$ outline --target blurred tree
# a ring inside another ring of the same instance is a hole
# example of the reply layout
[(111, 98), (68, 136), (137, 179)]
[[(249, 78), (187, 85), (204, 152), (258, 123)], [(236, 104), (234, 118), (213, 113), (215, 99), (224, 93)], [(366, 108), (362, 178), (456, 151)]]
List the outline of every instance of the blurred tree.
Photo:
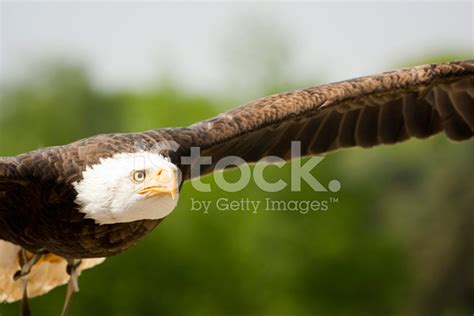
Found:
[(84, 68), (79, 65), (58, 63), (52, 62), (33, 69), (30, 77), (19, 83), (11, 83), (2, 89), (2, 100), (0, 122), (0, 149), (3, 155), (12, 155), (43, 146), (49, 146), (67, 143), (85, 137), (100, 133), (116, 131), (120, 129), (121, 107), (112, 97), (93, 88)]
[(386, 222), (400, 237), (406, 245), (415, 277), (414, 295), (409, 309), (412, 315), (465, 315), (474, 309), (474, 239), (472, 233), (474, 218), (472, 207), (474, 203), (474, 191), (470, 184), (474, 174), (471, 161), (474, 154), (474, 146), (470, 144), (444, 152), (434, 150), (429, 169), (422, 162), (414, 163), (414, 167), (418, 167), (419, 174), (410, 185), (400, 179), (394, 179), (387, 184), (391, 194), (384, 196), (384, 204), (387, 205)]
[[(289, 30), (274, 22), (266, 20), (261, 20), (254, 18), (242, 18), (245, 20), (238, 20), (230, 31), (224, 33), (221, 44), (219, 58), (222, 59), (229, 84), (228, 95), (241, 101), (245, 98), (251, 99), (288, 90), (302, 88), (309, 83), (291, 80), (289, 75), (294, 64), (293, 51), (285, 39), (291, 37)], [(313, 85), (317, 84), (312, 80)]]

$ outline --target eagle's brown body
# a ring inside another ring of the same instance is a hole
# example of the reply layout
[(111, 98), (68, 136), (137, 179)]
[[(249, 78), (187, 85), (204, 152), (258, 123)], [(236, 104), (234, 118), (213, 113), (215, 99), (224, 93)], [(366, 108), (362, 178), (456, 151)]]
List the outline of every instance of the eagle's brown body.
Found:
[[(155, 150), (170, 158), (172, 162), (182, 168), (184, 180), (189, 178), (188, 169), (180, 166), (180, 157), (187, 154), (191, 146), (201, 147), (202, 154), (213, 157), (213, 165), (205, 167), (202, 173), (209, 173), (219, 159), (228, 155), (238, 156), (251, 163), (269, 155), (289, 158), (290, 141), (301, 141), (302, 155), (321, 154), (341, 148), (357, 146), (368, 147), (380, 144), (393, 144), (412, 137), (425, 138), (442, 131), (452, 140), (470, 140), (474, 133), (474, 60), (446, 64), (428, 65), (267, 97), (214, 118), (185, 128), (155, 130), (143, 133), (100, 135), (63, 146), (42, 149), (8, 158), (0, 158), (0, 238), (19, 245), (33, 253), (50, 252), (68, 258), (102, 257), (115, 254), (131, 246), (155, 227), (161, 220), (143, 220), (126, 223), (99, 225), (79, 212), (74, 202), (76, 194), (72, 184), (81, 180), (86, 167), (99, 163), (101, 158), (112, 157), (115, 153)], [(172, 151), (165, 145), (156, 146), (159, 141), (173, 141), (180, 145), (178, 151)]]
[(67, 258), (103, 257), (115, 254), (129, 247), (158, 224), (159, 220), (146, 220), (129, 223), (120, 223), (109, 225), (98, 225), (91, 219), (84, 218), (85, 214), (79, 212), (75, 203), (76, 193), (72, 185), (75, 181), (80, 181), (86, 166), (98, 163), (100, 158), (109, 157), (117, 152), (125, 152), (133, 150), (133, 146), (127, 141), (130, 137), (125, 135), (102, 135), (63, 146), (43, 149), (20, 155), (5, 163), (0, 161), (0, 168), (3, 178), (0, 178), (0, 238), (17, 244), (33, 253), (51, 252)]

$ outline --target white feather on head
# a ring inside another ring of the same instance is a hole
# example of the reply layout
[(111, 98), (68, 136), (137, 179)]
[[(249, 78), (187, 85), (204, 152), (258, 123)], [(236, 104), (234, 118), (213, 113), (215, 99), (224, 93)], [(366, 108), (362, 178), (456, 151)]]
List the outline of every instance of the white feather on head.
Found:
[[(146, 219), (157, 219), (165, 217), (173, 211), (177, 204), (177, 198), (168, 194), (157, 195), (149, 198), (143, 194), (137, 193), (143, 188), (144, 184), (134, 182), (131, 178), (132, 171), (143, 170), (150, 176), (161, 170), (169, 171), (173, 175), (175, 183), (179, 183), (179, 169), (168, 159), (156, 153), (150, 152), (138, 152), (136, 153), (119, 153), (109, 158), (101, 159), (99, 163), (89, 167), (84, 171), (82, 180), (73, 184), (77, 193), (76, 202), (80, 207), (80, 212), (85, 213), (85, 217), (94, 219), (97, 224), (108, 224), (128, 222)], [(178, 194), (176, 187), (176, 195)]]

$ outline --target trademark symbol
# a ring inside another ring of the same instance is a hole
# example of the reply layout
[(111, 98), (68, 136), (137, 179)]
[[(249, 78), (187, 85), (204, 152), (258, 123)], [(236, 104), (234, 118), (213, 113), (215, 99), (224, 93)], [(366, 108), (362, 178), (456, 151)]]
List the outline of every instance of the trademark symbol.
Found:
[(338, 203), (339, 201), (339, 199), (338, 198), (330, 197), (329, 199), (330, 203), (335, 204), (333, 203)]

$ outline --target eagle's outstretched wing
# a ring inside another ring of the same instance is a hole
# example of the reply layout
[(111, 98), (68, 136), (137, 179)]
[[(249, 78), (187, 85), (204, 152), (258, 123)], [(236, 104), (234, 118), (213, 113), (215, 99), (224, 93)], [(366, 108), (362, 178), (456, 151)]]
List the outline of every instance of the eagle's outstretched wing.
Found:
[[(412, 137), (425, 138), (442, 131), (452, 140), (464, 140), (472, 138), (474, 129), (474, 60), (442, 64), (425, 65), (267, 97), (189, 127), (160, 129), (142, 133), (98, 135), (63, 146), (44, 148), (10, 158), (0, 158), (0, 238), (15, 243), (32, 252), (40, 253), (44, 247), (59, 255), (74, 257), (101, 257), (117, 253), (130, 246), (156, 226), (160, 220), (147, 220), (107, 225), (99, 225), (76, 210), (74, 182), (81, 180), (85, 168), (117, 153), (136, 152), (144, 150), (160, 151), (183, 169), (183, 179), (190, 179), (189, 168), (180, 164), (180, 157), (188, 155), (191, 147), (200, 147), (203, 155), (212, 157), (213, 164), (202, 166), (202, 174), (212, 171), (217, 161), (226, 156), (238, 156), (249, 162), (255, 162), (266, 156), (290, 157), (291, 141), (301, 141), (302, 155), (321, 154), (341, 148), (356, 146), (369, 147), (379, 144), (392, 144)], [(166, 145), (171, 141), (178, 143), (179, 149), (175, 152)]]
[[(85, 168), (117, 153), (132, 152), (152, 149), (167, 154), (174, 163), (180, 165), (180, 157), (189, 154), (191, 147), (200, 147), (203, 155), (213, 157), (213, 164), (204, 167), (203, 174), (212, 171), (217, 161), (226, 156), (238, 156), (249, 162), (255, 162), (268, 155), (289, 158), (292, 141), (301, 141), (302, 155), (321, 154), (342, 148), (356, 146), (369, 147), (381, 144), (393, 144), (412, 137), (425, 138), (442, 131), (452, 140), (464, 140), (472, 138), (474, 131), (474, 60), (442, 64), (435, 64), (400, 70), (267, 97), (189, 127), (151, 130), (143, 133), (99, 135), (62, 146), (41, 149), (9, 158), (0, 158), (0, 237), (34, 253), (45, 253), (44, 250), (69, 258), (101, 257), (115, 254), (129, 247), (155, 227), (161, 220), (144, 220), (106, 225), (99, 225), (76, 210), (73, 182), (80, 181)], [(0, 266), (0, 280), (17, 268), (16, 261), (17, 246), (11, 245), (8, 269)], [(0, 300), (16, 300), (14, 284), (8, 287), (9, 296), (0, 294)], [(190, 178), (187, 166), (181, 166), (185, 180)], [(180, 146), (176, 152), (166, 145), (176, 142)], [(45, 292), (44, 288), (31, 294)], [(42, 267), (50, 266), (43, 262)]]
[[(200, 147), (203, 155), (213, 157), (213, 165), (203, 166), (202, 173), (210, 172), (220, 158), (231, 155), (238, 156), (249, 162), (254, 162), (268, 155), (289, 158), (291, 141), (301, 141), (302, 155), (326, 153), (341, 148), (357, 146), (370, 147), (380, 144), (391, 144), (403, 141), (412, 137), (425, 138), (443, 131), (450, 139), (458, 141), (472, 138), (474, 130), (474, 60), (441, 64), (431, 64), (344, 81), (312, 88), (270, 96), (253, 102), (209, 120), (203, 121), (187, 128), (176, 129), (167, 131), (179, 144), (184, 145), (186, 149), (192, 146)], [(153, 136), (162, 136), (163, 130), (157, 130), (146, 133)], [(185, 171), (184, 178), (190, 177)]]

